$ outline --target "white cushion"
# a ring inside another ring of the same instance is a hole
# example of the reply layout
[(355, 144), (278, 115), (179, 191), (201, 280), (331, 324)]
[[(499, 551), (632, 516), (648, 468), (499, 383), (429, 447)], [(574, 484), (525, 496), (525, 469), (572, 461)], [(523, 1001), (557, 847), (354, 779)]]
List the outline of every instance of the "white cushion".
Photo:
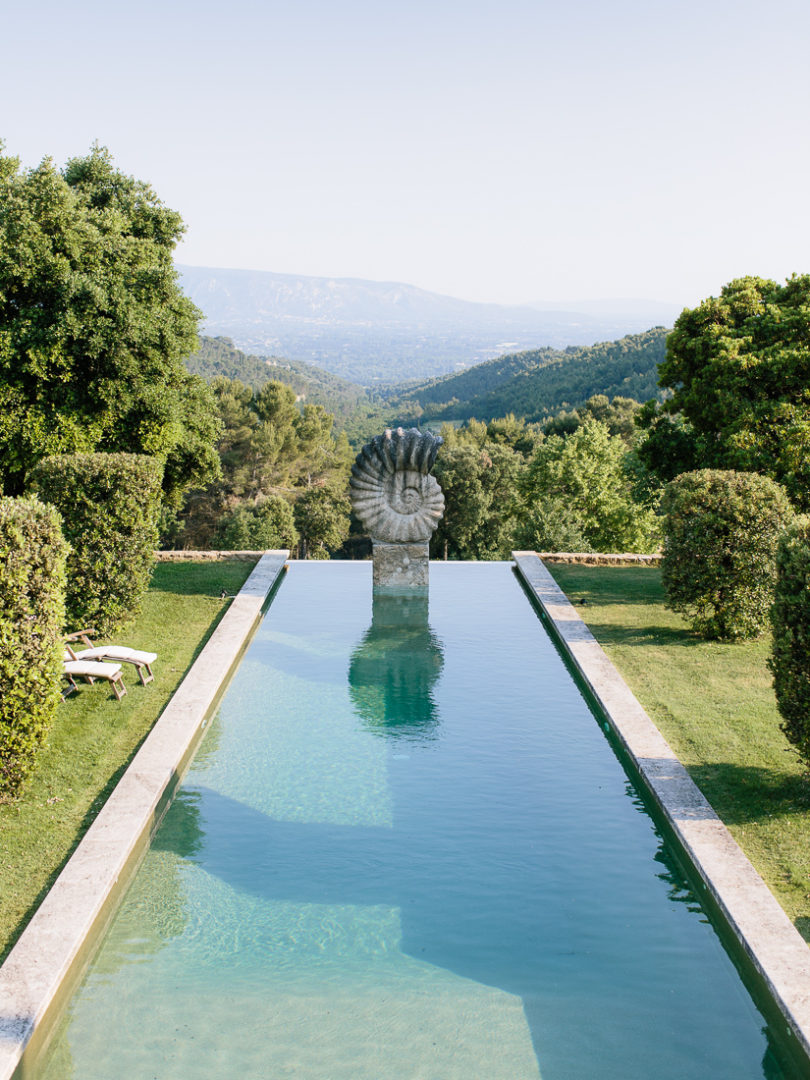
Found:
[(157, 654), (133, 649), (128, 647), (112, 645), (108, 645), (82, 649), (83, 650), (74, 650), (77, 658), (81, 659), (108, 658), (140, 664), (152, 664), (157, 658)]
[(121, 664), (107, 663), (89, 660), (68, 660), (63, 663), (66, 674), (103, 678), (112, 678), (121, 671)]

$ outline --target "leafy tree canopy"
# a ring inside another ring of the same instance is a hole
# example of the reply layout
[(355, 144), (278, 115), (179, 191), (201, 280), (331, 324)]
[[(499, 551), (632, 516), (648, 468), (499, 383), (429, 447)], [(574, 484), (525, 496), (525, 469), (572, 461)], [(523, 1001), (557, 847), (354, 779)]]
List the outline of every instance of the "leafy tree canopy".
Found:
[(184, 227), (178, 213), (164, 206), (149, 185), (117, 171), (107, 150), (96, 145), (87, 156), (70, 160), (61, 172), (47, 158), (35, 169), (22, 170), (18, 159), (4, 155), (0, 143), (0, 467), (6, 492), (20, 491), (26, 473), (42, 456), (80, 451), (119, 451), (144, 453), (162, 458), (165, 464), (164, 494), (176, 504), (184, 487), (209, 481), (219, 470), (213, 445), (218, 429), (212, 398), (203, 381), (187, 372), (182, 361), (196, 346), (199, 312), (179, 288), (171, 256)]
[(783, 483), (796, 504), (806, 509), (810, 504), (810, 275), (793, 276), (783, 285), (757, 277), (744, 277), (728, 283), (717, 298), (711, 297), (680, 315), (667, 342), (667, 356), (660, 369), (660, 385), (673, 391), (665, 406), (668, 412), (682, 414), (696, 436), (691, 461), (684, 460), (685, 469), (695, 461), (706, 466), (762, 473)]
[(580, 550), (603, 551), (653, 551), (657, 542), (657, 520), (654, 514), (635, 500), (628, 464), (630, 452), (620, 436), (611, 435), (606, 423), (590, 417), (569, 436), (552, 435), (539, 446), (530, 463), (522, 485), (527, 509), (517, 541), (538, 550), (570, 550), (569, 545), (580, 543)]

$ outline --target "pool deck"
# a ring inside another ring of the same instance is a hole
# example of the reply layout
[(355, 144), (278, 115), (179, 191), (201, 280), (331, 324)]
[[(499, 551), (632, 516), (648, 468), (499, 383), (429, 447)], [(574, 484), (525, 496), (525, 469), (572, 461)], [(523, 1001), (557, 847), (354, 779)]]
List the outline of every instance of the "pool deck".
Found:
[(42, 1038), (48, 1026), (44, 1022), (56, 1013), (90, 958), (91, 944), (99, 938), (149, 842), (192, 755), (203, 730), (259, 620), (264, 605), (287, 560), (288, 551), (270, 551), (263, 554), (109, 798), (0, 969), (0, 1080), (20, 1076), (18, 1069), (28, 1045)]
[(536, 553), (512, 552), (518, 571), (551, 623), (560, 643), (582, 676), (625, 748), (650, 792), (745, 952), (750, 958), (804, 1052), (810, 1057), (810, 949), (732, 836), (710, 806), (685, 769)]

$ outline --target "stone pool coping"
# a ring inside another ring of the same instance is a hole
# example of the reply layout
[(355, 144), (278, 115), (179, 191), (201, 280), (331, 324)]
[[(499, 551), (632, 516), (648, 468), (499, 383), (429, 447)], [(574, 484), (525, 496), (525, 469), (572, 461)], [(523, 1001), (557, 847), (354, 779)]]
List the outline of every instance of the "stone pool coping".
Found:
[(124, 774), (0, 969), (0, 1080), (14, 1078), (27, 1047), (48, 1027), (43, 1022), (56, 1012), (88, 960), (91, 940), (97, 940), (162, 816), (188, 762), (210, 714), (239, 659), (261, 615), (262, 609), (289, 556), (289, 551), (265, 551), (160, 716)]
[(512, 552), (517, 569), (550, 622), (564, 650), (575, 665), (631, 758), (650, 792), (734, 934), (765, 983), (781, 1013), (806, 1054), (810, 1057), (810, 950), (761, 877), (711, 807), (548, 570), (536, 552)]

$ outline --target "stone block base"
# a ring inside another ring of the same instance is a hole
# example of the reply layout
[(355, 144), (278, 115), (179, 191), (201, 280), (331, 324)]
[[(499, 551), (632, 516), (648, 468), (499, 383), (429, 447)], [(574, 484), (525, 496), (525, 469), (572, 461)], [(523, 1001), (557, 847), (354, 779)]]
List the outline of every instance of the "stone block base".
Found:
[(429, 579), (429, 542), (401, 543), (387, 543), (373, 540), (373, 587), (427, 587)]

